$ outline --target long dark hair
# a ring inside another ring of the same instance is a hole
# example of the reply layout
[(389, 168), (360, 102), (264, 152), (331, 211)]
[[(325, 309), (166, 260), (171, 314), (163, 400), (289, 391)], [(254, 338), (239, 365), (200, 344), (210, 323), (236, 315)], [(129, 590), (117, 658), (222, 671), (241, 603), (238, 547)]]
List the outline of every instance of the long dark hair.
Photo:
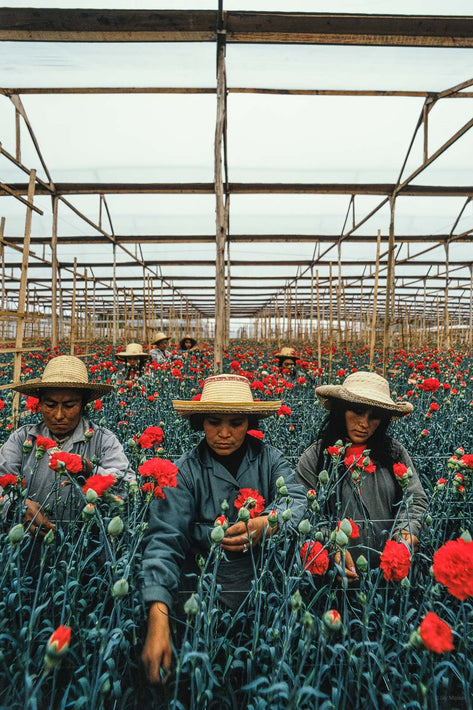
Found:
[[(324, 452), (327, 447), (334, 445), (336, 441), (341, 440), (344, 444), (347, 439), (347, 433), (345, 415), (346, 411), (351, 409), (350, 403), (337, 400), (333, 400), (332, 407), (320, 428), (316, 439), (321, 442), (321, 446), (317, 470), (323, 469), (324, 459)], [(392, 443), (392, 438), (388, 436), (387, 432), (391, 419), (390, 415), (384, 410), (375, 410), (376, 418), (380, 417), (380, 423), (373, 434), (368, 440), (365, 448), (371, 451), (370, 457), (381, 464), (391, 467), (394, 461), (394, 457)]]

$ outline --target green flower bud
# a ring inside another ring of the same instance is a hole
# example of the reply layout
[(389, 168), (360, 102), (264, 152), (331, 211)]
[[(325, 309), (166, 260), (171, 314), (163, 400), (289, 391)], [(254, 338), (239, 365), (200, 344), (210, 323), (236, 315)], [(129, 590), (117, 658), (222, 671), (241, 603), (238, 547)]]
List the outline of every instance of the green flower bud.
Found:
[(50, 529), (47, 533), (43, 538), (43, 544), (48, 545), (50, 545), (54, 540), (54, 530)]
[(348, 544), (349, 540), (348, 536), (341, 530), (340, 530), (336, 533), (335, 537), (335, 541), (340, 547), (344, 547)]
[(422, 639), (418, 631), (416, 630), (411, 633), (409, 640), (409, 644), (413, 646), (414, 648), (419, 649), (423, 649), (424, 647), (424, 643), (423, 645)]
[(276, 481), (276, 487), (278, 491), (281, 487), (285, 486), (285, 480), (283, 476), (279, 476)]
[(304, 626), (304, 627), (307, 631), (311, 631), (314, 625), (314, 620), (310, 612), (306, 611), (303, 616), (302, 618), (302, 622)]
[(283, 485), (278, 489), (278, 493), (282, 496), (287, 496), (288, 494), (288, 490), (287, 486)]
[(221, 543), (225, 536), (225, 532), (223, 527), (221, 525), (217, 525), (212, 529), (211, 534), (211, 540), (215, 543)]
[(243, 507), (239, 509), (238, 516), (238, 520), (242, 521), (243, 522), (247, 522), (250, 518), (250, 511)]
[(466, 542), (470, 542), (472, 541), (472, 537), (469, 531), (467, 530), (462, 530), (460, 537), (461, 538)]
[(129, 585), (126, 579), (122, 578), (114, 583), (112, 590), (112, 596), (119, 598), (125, 597), (129, 591)]
[(199, 606), (194, 593), (187, 599), (184, 605), (184, 611), (187, 617), (194, 616), (198, 613)]
[(301, 534), (307, 534), (309, 533), (311, 529), (311, 525), (309, 520), (308, 519), (304, 519), (300, 523), (299, 522), (298, 529)]
[(292, 513), (291, 509), (287, 508), (289, 509), (284, 510), (282, 514), (282, 518), (283, 522), (287, 522), (291, 519), (292, 515)]
[(278, 524), (278, 514), (276, 510), (271, 510), (268, 515), (267, 520), (269, 527), (272, 528), (276, 527)]
[(356, 563), (356, 567), (359, 571), (365, 573), (368, 569), (368, 561), (364, 555), (360, 555), (357, 559), (355, 565)]
[(224, 513), (229, 509), (229, 505), (227, 500), (226, 499), (221, 503), (221, 507), (222, 513), (226, 514)]
[(93, 517), (95, 513), (95, 508), (93, 504), (91, 503), (87, 503), (89, 504), (85, 505), (82, 511), (82, 519), (87, 520)]
[(425, 523), (428, 527), (429, 526), (432, 524), (432, 519), (431, 515), (427, 515), (425, 518)]
[(108, 533), (112, 538), (116, 538), (123, 532), (124, 528), (124, 523), (120, 516), (114, 516), (110, 521), (107, 528)]
[(311, 505), (311, 510), (315, 513), (319, 512), (320, 506), (317, 500), (314, 500)]
[(98, 496), (97, 492), (92, 488), (88, 488), (87, 492), (86, 493), (86, 499), (89, 503), (93, 503), (97, 500)]
[(329, 480), (329, 476), (328, 471), (324, 470), (321, 470), (318, 476), (319, 483), (322, 485), (326, 485), (327, 484)]
[(352, 533), (353, 529), (350, 521), (346, 518), (345, 518), (341, 521), (339, 529), (345, 533), (349, 538)]
[(400, 586), (404, 588), (405, 589), (409, 589), (411, 586), (411, 584), (408, 578), (409, 577), (404, 577), (400, 582)]
[(323, 542), (324, 538), (324, 536), (322, 532), (321, 531), (317, 531), (314, 536), (314, 538), (316, 541)]
[(342, 624), (340, 613), (337, 610), (333, 609), (328, 611), (323, 615), (322, 620), (323, 625), (325, 629), (331, 631), (335, 631), (341, 628)]
[(9, 530), (8, 537), (11, 545), (16, 545), (20, 544), (23, 539), (25, 532), (23, 524), (19, 523)]
[(295, 590), (297, 591), (292, 595), (291, 600), (291, 604), (292, 608), (296, 613), (301, 609), (302, 605), (302, 598), (300, 593), (299, 590)]

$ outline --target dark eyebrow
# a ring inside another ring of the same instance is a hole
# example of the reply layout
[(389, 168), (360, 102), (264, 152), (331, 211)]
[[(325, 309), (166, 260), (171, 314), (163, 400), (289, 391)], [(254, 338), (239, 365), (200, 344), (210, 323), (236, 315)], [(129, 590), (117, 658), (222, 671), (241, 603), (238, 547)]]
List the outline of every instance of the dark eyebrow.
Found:
[(49, 397), (46, 397), (43, 401), (43, 402), (51, 404), (60, 404), (58, 403), (67, 404), (75, 404), (81, 401), (81, 398), (79, 397), (76, 399), (72, 399), (61, 402), (60, 402)]

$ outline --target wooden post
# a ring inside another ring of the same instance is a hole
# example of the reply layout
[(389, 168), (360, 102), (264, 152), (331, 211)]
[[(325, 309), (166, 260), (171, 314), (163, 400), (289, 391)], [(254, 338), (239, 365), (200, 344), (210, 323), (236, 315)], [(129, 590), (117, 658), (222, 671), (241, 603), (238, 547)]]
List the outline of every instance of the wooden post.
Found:
[[(3, 237), (4, 239), (5, 219), (3, 216), (0, 220), (0, 253), (2, 273), (2, 284), (1, 309), (4, 314), (7, 308), (7, 304), (5, 284), (5, 269), (4, 248)], [(1, 320), (1, 334), (2, 340), (5, 340), (5, 327), (7, 323), (7, 318), (3, 317)]]
[(469, 265), (470, 277), (470, 288), (469, 311), (469, 331), (468, 342), (471, 348), (473, 341), (473, 265), (471, 264)]
[(217, 48), (217, 114), (215, 132), (214, 174), (216, 205), (216, 268), (215, 297), (215, 332), (214, 355), (214, 372), (223, 372), (223, 356), (225, 336), (225, 248), (227, 238), (226, 229), (222, 160), (222, 155), (226, 116), (226, 81), (225, 58), (225, 47), (223, 35), (219, 35), (219, 40)]
[(320, 301), (319, 278), (319, 273), (316, 269), (316, 290), (317, 312), (317, 348), (318, 368), (321, 369), (321, 359), (322, 361), (321, 352), (321, 328), (320, 305)]
[(445, 257), (446, 261), (445, 270), (445, 285), (444, 308), (444, 325), (445, 345), (446, 349), (450, 349), (450, 333), (449, 310), (449, 244), (448, 242), (444, 245), (445, 249)]
[(329, 262), (329, 362), (328, 373), (329, 383), (331, 380), (332, 363), (333, 355), (333, 301), (332, 303), (333, 292), (332, 262)]
[(373, 297), (373, 311), (371, 327), (370, 352), (370, 362), (369, 369), (372, 370), (374, 362), (374, 354), (376, 334), (377, 301), (378, 288), (379, 272), (380, 251), (381, 237), (381, 231), (378, 229), (377, 240), (376, 262), (375, 271), (375, 277)]
[[(25, 310), (30, 243), (31, 232), (32, 214), (33, 210), (30, 206), (33, 202), (35, 190), (36, 171), (31, 169), (28, 190), (28, 204), (26, 212), (21, 273), (18, 300), (17, 326), (15, 342), (13, 381), (16, 382), (20, 381), (21, 369), (23, 340), (26, 314)], [(19, 413), (19, 393), (15, 392), (12, 403), (12, 422), (14, 429), (17, 426)]]
[(73, 275), (73, 283), (72, 300), (71, 311), (70, 334), (70, 355), (75, 355), (75, 343), (77, 339), (77, 328), (76, 305), (76, 289), (77, 267), (77, 257), (74, 258)]
[(385, 376), (387, 367), (388, 353), (390, 346), (391, 309), (394, 305), (394, 288), (395, 266), (394, 262), (395, 238), (394, 224), (395, 206), (395, 196), (390, 197), (390, 220), (389, 235), (388, 258), (388, 264), (386, 284), (385, 318), (384, 323), (383, 352), (383, 375)]
[(58, 206), (59, 200), (56, 194), (52, 198), (52, 225), (51, 248), (51, 332), (51, 344), (53, 348), (58, 346), (58, 326), (57, 287), (58, 273), (57, 250), (57, 238), (58, 216)]
[(113, 326), (112, 343), (115, 350), (118, 338), (118, 313), (117, 292), (116, 271), (117, 267), (116, 256), (116, 244), (114, 241), (113, 246)]

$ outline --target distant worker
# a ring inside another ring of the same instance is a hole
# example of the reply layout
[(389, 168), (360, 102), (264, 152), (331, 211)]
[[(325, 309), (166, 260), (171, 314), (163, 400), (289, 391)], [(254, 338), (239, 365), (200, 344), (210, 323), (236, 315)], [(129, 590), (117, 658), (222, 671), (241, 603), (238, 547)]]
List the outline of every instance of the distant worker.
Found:
[(116, 359), (125, 363), (125, 375), (124, 379), (129, 383), (132, 383), (138, 379), (143, 373), (144, 366), (149, 357), (148, 353), (145, 353), (141, 344), (135, 343), (127, 343), (126, 350), (116, 354)]
[(296, 377), (297, 373), (296, 368), (296, 364), (299, 359), (299, 356), (293, 348), (289, 347), (282, 347), (278, 353), (275, 353), (275, 356), (278, 360), (278, 365), (280, 374), (288, 376), (292, 378)]
[(185, 354), (199, 350), (198, 342), (189, 334), (185, 334), (180, 341), (179, 345), (180, 355)]
[(152, 342), (152, 346), (157, 346), (150, 350), (150, 356), (153, 361), (160, 363), (166, 362), (172, 360), (172, 353), (168, 348), (170, 337), (162, 332), (158, 332), (155, 336)]

